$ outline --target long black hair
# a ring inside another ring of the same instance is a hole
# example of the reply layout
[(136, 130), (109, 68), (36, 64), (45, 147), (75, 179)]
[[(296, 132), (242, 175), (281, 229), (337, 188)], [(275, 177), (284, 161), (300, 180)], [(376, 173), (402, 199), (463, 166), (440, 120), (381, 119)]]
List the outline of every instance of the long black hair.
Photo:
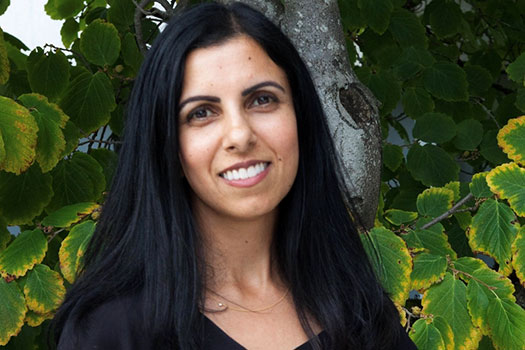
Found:
[(115, 177), (94, 235), (87, 250), (81, 275), (69, 291), (55, 318), (55, 336), (57, 340), (66, 322), (78, 322), (96, 306), (113, 298), (140, 292), (142, 304), (147, 306), (143, 311), (144, 331), (155, 339), (159, 348), (197, 349), (202, 338), (202, 316), (198, 305), (202, 303), (204, 267), (201, 240), (190, 208), (188, 183), (182, 178), (178, 154), (178, 105), (181, 94), (186, 56), (194, 49), (220, 44), (236, 36), (245, 35), (255, 40), (286, 74), (292, 91), (297, 122), (300, 154), (297, 177), (290, 191), (280, 204), (278, 221), (273, 243), (278, 266), (283, 277), (289, 285), (301, 324), (309, 338), (314, 335), (308, 320), (312, 317), (328, 333), (331, 349), (387, 349), (394, 344), (400, 328), (397, 311), (376, 280), (349, 212), (348, 194), (342, 179), (339, 163), (318, 96), (308, 70), (288, 38), (261, 13), (239, 2), (228, 6), (211, 3), (197, 6), (173, 18), (151, 48), (135, 81), (127, 112), (124, 140)]

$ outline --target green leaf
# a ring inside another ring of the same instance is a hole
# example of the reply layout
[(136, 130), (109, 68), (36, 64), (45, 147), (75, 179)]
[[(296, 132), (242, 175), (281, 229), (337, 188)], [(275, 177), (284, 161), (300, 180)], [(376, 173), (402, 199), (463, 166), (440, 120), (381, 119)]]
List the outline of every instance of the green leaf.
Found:
[(418, 350), (446, 350), (445, 344), (440, 332), (429, 319), (418, 319), (413, 325), (410, 331), (410, 337), (417, 347)]
[(17, 277), (24, 276), (29, 269), (33, 268), (34, 265), (42, 262), (47, 250), (47, 241), (43, 233), (39, 228), (32, 231), (25, 231), (19, 234), (16, 238), (5, 250), (0, 253), (0, 275), (5, 278), (6, 274)]
[(463, 282), (453, 277), (450, 273), (446, 273), (442, 282), (431, 287), (424, 293), (422, 301), (423, 310), (423, 314), (428, 315), (441, 316), (448, 322), (454, 335), (454, 343), (456, 349), (475, 349), (481, 337), (479, 330), (473, 325), (467, 309), (466, 287)]
[(424, 89), (417, 87), (411, 87), (406, 89), (403, 95), (402, 99), (402, 103), (404, 108), (404, 112), (411, 118), (416, 119), (424, 114), (428, 112), (432, 112), (434, 108), (434, 104), (433, 100), (429, 94)]
[(11, 240), (12, 236), (7, 228), (7, 225), (4, 219), (0, 218), (0, 252), (5, 249), (7, 245)]
[(404, 159), (404, 155), (400, 146), (386, 143), (383, 146), (383, 161), (386, 167), (392, 171), (396, 171), (402, 163)]
[(395, 75), (401, 80), (407, 80), (413, 77), (423, 70), (424, 68), (432, 66), (434, 64), (435, 60), (431, 54), (424, 48), (408, 47), (404, 48), (402, 53), (399, 57), (394, 64), (393, 69)]
[(394, 63), (393, 70), (395, 75), (401, 80), (408, 80), (416, 75), (424, 69), (433, 65), (436, 60), (434, 58), (427, 49), (419, 47), (411, 47), (404, 48), (402, 53)]
[(458, 66), (449, 62), (437, 62), (431, 67), (426, 69), (423, 73), (423, 80), (425, 88), (433, 95), (438, 98), (448, 101), (468, 101), (468, 85), (465, 71)]
[(79, 12), (83, 9), (84, 5), (83, 0), (48, 0), (45, 6), (45, 10), (48, 15), (53, 19), (57, 20), (64, 19), (75, 16)]
[[(7, 50), (7, 57), (13, 62), (17, 69), (22, 70), (26, 70), (27, 66), (27, 56), (11, 43), (7, 41), (4, 41), (6, 52)], [(10, 80), (16, 77), (16, 73), (13, 66), (13, 71), (9, 66), (9, 71), (15, 76), (9, 78)], [(8, 33), (4, 33), (4, 37), (5, 35)]]
[[(454, 268), (460, 272), (464, 272), (471, 275), (477, 270), (483, 268), (489, 268), (482, 260), (476, 258), (470, 257), (461, 257), (453, 262)], [(460, 273), (459, 277), (467, 283), (470, 279), (466, 274)]]
[(495, 298), (506, 298), (512, 301), (516, 301), (513, 295), (514, 289), (511, 281), (507, 278), (485, 266), (474, 271), (471, 275), (474, 278), (469, 278), (467, 292), (468, 308), (472, 318), (473, 324), (480, 328), (484, 335), (489, 335), (490, 327), (487, 321), (487, 309), (491, 300)]
[(110, 7), (107, 14), (108, 21), (114, 24), (118, 28), (124, 31), (128, 27), (133, 24), (134, 14), (136, 8), (132, 1), (126, 0), (109, 0), (108, 3)]
[(396, 106), (401, 96), (401, 89), (399, 83), (392, 73), (388, 70), (384, 70), (376, 74), (371, 75), (370, 80), (368, 86), (371, 90), (375, 96), (382, 103), (381, 108), (381, 114), (384, 115), (390, 113)]
[(423, 48), (427, 46), (427, 41), (424, 28), (419, 19), (414, 13), (402, 8), (399, 8), (394, 10), (391, 16), (389, 30), (394, 38), (401, 46), (406, 47), (413, 46)]
[(74, 18), (68, 18), (63, 24), (60, 33), (62, 42), (66, 48), (69, 48), (74, 41), (78, 38), (79, 24)]
[(489, 304), (487, 312), (487, 320), (491, 330), (492, 340), (497, 350), (498, 349), (523, 349), (525, 342), (525, 310), (515, 303), (507, 299), (493, 298)]
[(397, 209), (390, 209), (385, 212), (385, 219), (391, 223), (396, 226), (400, 226), (403, 224), (408, 223), (413, 221), (418, 218), (418, 213), (416, 212), (405, 211)]
[(429, 16), (429, 21), (433, 31), (437, 36), (439, 38), (446, 38), (455, 35), (461, 29), (462, 13), (458, 5), (454, 2), (442, 0), (438, 1), (439, 5), (433, 6)]
[(121, 44), (118, 32), (114, 25), (110, 23), (107, 23), (100, 19), (97, 19), (90, 23), (86, 29), (83, 32), (80, 39), (80, 47), (82, 52), (90, 63), (100, 66), (112, 65), (117, 59), (119, 55)]
[(512, 264), (516, 274), (522, 285), (525, 285), (525, 226), (522, 226), (519, 231), (517, 236), (512, 245)]
[(70, 205), (66, 206), (59, 209), (55, 211), (45, 218), (41, 223), (44, 226), (48, 226), (64, 228), (76, 223), (100, 207), (98, 204), (91, 202), (83, 202)]
[(60, 159), (65, 148), (65, 142), (62, 130), (65, 126), (68, 118), (57, 105), (48, 101), (46, 97), (36, 94), (26, 94), (19, 97), (19, 99), (25, 107), (29, 110), (36, 121), (38, 126), (38, 138), (36, 150), (36, 159), (44, 173), (53, 169)]
[(452, 159), (450, 155), (441, 148), (433, 145), (427, 144), (423, 146), (420, 146), (416, 144), (411, 147), (407, 155), (407, 167), (414, 178), (420, 181), (427, 186), (442, 186), (451, 181), (457, 180), (459, 172), (459, 168), (456, 162)]
[(63, 157), (68, 155), (75, 150), (78, 146), (79, 140), (81, 136), (82, 136), (80, 131), (76, 125), (70, 121), (68, 121), (63, 131), (66, 143), (65, 149), (63, 153)]
[(482, 124), (478, 121), (474, 119), (467, 119), (457, 124), (457, 133), (454, 142), (455, 147), (461, 150), (475, 150), (482, 140), (483, 136), (483, 129)]
[(520, 164), (525, 166), (525, 115), (517, 118), (511, 119), (508, 122), (498, 133), (497, 138), (499, 145), (507, 155), (511, 159)]
[(0, 131), (0, 137), (3, 143), (3, 148), (5, 153), (1, 152), (4, 156), (0, 159), (0, 170), (19, 174), (27, 169), (33, 162), (36, 154), (35, 150), (37, 141), (37, 134), (38, 128), (36, 122), (27, 109), (8, 98), (0, 96)]
[(76, 152), (71, 159), (63, 160), (52, 170), (54, 196), (45, 211), (51, 212), (55, 211), (64, 206), (84, 202), (91, 202), (100, 199), (105, 188), (105, 180), (102, 169), (98, 162), (90, 156), (81, 152)]
[(443, 340), (444, 340), (445, 348), (448, 350), (454, 350), (454, 335), (452, 329), (448, 323), (443, 317), (439, 316), (434, 316), (432, 321), (434, 325), (439, 331)]
[(59, 273), (50, 269), (47, 265), (37, 264), (28, 274), (23, 288), (28, 308), (35, 312), (43, 314), (51, 312), (57, 309), (60, 305), (65, 295), (65, 289), (63, 280)]
[(517, 233), (518, 225), (511, 223), (516, 219), (513, 211), (505, 204), (492, 199), (489, 199), (482, 203), (471, 224), (469, 235), (469, 243), (473, 251), (484, 253), (494, 258), (499, 263), (499, 272), (505, 275), (509, 275), (513, 269), (510, 264), (511, 258), (511, 245)]
[(492, 76), (490, 72), (485, 68), (481, 66), (477, 65), (469, 65), (464, 67), (464, 69), (467, 75), (467, 79), (469, 86), (469, 91), (474, 95), (480, 96), (489, 89), (492, 83)]
[[(37, 327), (41, 325), (44, 321), (48, 319), (52, 319), (54, 315), (52, 312), (44, 314), (37, 313), (32, 311), (33, 310), (29, 310), (26, 314), (25, 320), (24, 320), (27, 325), (31, 327)], [(33, 338), (33, 340), (29, 342), (30, 346), (34, 345), (35, 340)], [(21, 347), (21, 350), (23, 349), (27, 349), (27, 346), (23, 347)], [(18, 339), (19, 335), (18, 337), (14, 339)]]
[(444, 188), (447, 189), (451, 190), (453, 193), (453, 200), (455, 201), (459, 201), (461, 198), (460, 194), (461, 188), (461, 183), (458, 181), (452, 181), (444, 185)]
[(428, 142), (434, 142), (440, 144), (449, 141), (455, 137), (456, 133), (456, 125), (451, 117), (442, 113), (427, 113), (416, 120), (416, 123), (412, 132), (414, 138)]
[(451, 209), (454, 201), (454, 192), (451, 190), (443, 188), (429, 188), (425, 190), (419, 195), (418, 195), (416, 204), (418, 211), (421, 215), (433, 218), (437, 217)]
[(0, 27), (0, 85), (2, 85), (6, 83), (9, 79), (10, 67), (6, 45), (4, 38), (3, 32)]
[(0, 300), (3, 300), (0, 304), (0, 324), (2, 325), (0, 328), (0, 346), (6, 345), (9, 341), (11, 337), (16, 336), (20, 331), (24, 323), (24, 318), (27, 311), (24, 297), (16, 282), (7, 283), (3, 278), (0, 278)]
[(444, 256), (429, 254), (424, 252), (415, 256), (413, 270), (411, 276), (412, 284), (411, 288), (420, 291), (427, 289), (433, 284), (442, 279), (445, 274), (447, 266), (447, 261)]
[(122, 42), (122, 57), (126, 65), (132, 68), (135, 73), (138, 71), (143, 60), (143, 57), (139, 49), (134, 35), (128, 32), (125, 36)]
[(488, 130), (485, 135), (480, 145), (480, 152), (482, 156), (493, 164), (497, 165), (508, 162), (509, 160), (504, 152), (499, 148), (497, 140), (497, 136), (498, 130)]
[(118, 155), (114, 152), (107, 149), (101, 148), (96, 149), (92, 149), (89, 154), (99, 163), (102, 168), (105, 178), (107, 186), (112, 183), (112, 179), (118, 163)]
[(75, 124), (85, 134), (89, 134), (108, 122), (110, 118), (110, 112), (116, 107), (114, 91), (110, 81), (106, 74), (98, 72), (93, 75), (87, 71), (83, 71), (74, 78), (59, 105)]
[(408, 234), (401, 235), (406, 242), (411, 251), (426, 250), (429, 254), (445, 256), (449, 255), (452, 259), (456, 259), (457, 256), (455, 251), (451, 247), (447, 239), (447, 235), (444, 233), (444, 229), (442, 225), (438, 223), (427, 229), (421, 229), (421, 226), (431, 220), (429, 219), (424, 220), (422, 219), (418, 221), (415, 230), (410, 230)]
[(53, 102), (60, 98), (68, 86), (70, 74), (69, 69), (70, 65), (66, 57), (62, 52), (58, 50), (54, 53), (50, 52), (45, 54), (41, 48), (36, 48), (30, 55), (27, 61), (28, 78), (31, 88), (34, 92), (42, 94), (48, 97)]
[[(341, 20), (344, 28), (349, 30), (353, 30), (363, 28), (366, 26), (366, 22), (363, 17), (357, 5), (357, 0), (347, 1), (349, 0), (338, 0), (339, 10), (340, 8)], [(284, 6), (284, 0), (283, 3)]]
[(410, 276), (412, 269), (412, 261), (409, 253), (404, 241), (389, 230), (382, 227), (377, 227), (372, 229), (368, 235), (364, 234), (361, 235), (361, 240), (383, 287), (384, 287), (391, 299), (399, 304), (403, 305), (408, 297), (410, 288)]
[(73, 228), (66, 238), (62, 243), (59, 253), (60, 265), (61, 270), (64, 277), (69, 283), (73, 283), (75, 281), (77, 272), (79, 267), (87, 245), (91, 238), (95, 229), (95, 223), (89, 220), (73, 227)]
[(506, 70), (510, 79), (511, 79), (519, 84), (523, 85), (524, 84), (525, 74), (525, 53), (524, 51), (513, 63), (509, 64)]
[(358, 0), (358, 7), (361, 11), (361, 15), (365, 20), (369, 27), (379, 34), (383, 34), (389, 26), (390, 21), (390, 17), (394, 8), (391, 0)]
[(0, 15), (4, 14), (6, 10), (10, 4), (10, 0), (0, 0)]
[(33, 218), (40, 214), (51, 199), (53, 195), (52, 185), (52, 178), (50, 174), (42, 174), (39, 166), (35, 164), (22, 174), (17, 176), (11, 173), (0, 172), (0, 215), (5, 218), (8, 224), (15, 225), (32, 223)]
[(493, 193), (497, 194), (500, 199), (507, 199), (512, 209), (520, 216), (525, 216), (525, 169), (521, 168), (515, 163), (506, 163), (490, 171), (486, 178), (487, 183)]
[(469, 185), (471, 193), (478, 199), (481, 198), (487, 198), (493, 196), (493, 194), (490, 189), (487, 183), (486, 179), (488, 172), (483, 172), (481, 173), (473, 174), (472, 181)]

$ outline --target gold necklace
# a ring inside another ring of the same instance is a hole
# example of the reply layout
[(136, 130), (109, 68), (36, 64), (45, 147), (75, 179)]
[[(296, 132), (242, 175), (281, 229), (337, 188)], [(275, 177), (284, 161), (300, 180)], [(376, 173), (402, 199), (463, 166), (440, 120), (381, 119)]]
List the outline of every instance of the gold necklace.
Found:
[(238, 308), (224, 303), (225, 302), (217, 301), (218, 310), (205, 310), (211, 312), (220, 312), (225, 311), (229, 309), (234, 311), (243, 312), (262, 313), (263, 312), (271, 309), (276, 306), (284, 300), (289, 293), (290, 289), (288, 288), (281, 298), (272, 304), (268, 306), (262, 308), (256, 309), (251, 309), (243, 306), (229, 299), (210, 289), (205, 288), (210, 292), (231, 304), (238, 306)]

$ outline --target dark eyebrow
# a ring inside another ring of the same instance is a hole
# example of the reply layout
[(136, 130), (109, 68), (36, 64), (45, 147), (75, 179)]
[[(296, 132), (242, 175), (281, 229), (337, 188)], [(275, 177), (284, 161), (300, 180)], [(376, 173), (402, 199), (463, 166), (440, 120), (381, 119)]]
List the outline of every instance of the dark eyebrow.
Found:
[(206, 101), (213, 102), (217, 103), (220, 102), (220, 98), (212, 96), (204, 96), (198, 95), (200, 96), (195, 96), (188, 98), (180, 103), (179, 106), (179, 110), (183, 108), (186, 103), (197, 101)]
[(279, 84), (275, 82), (271, 81), (266, 81), (257, 84), (242, 91), (242, 96), (245, 96), (262, 87), (267, 86), (272, 86), (277, 88), (285, 92), (285, 89)]

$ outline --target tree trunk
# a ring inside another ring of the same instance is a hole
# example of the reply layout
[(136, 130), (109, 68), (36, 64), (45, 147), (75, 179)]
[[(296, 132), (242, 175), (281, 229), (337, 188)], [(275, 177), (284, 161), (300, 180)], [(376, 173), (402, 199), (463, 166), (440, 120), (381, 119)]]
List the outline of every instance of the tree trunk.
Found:
[[(377, 101), (366, 87), (359, 82), (350, 65), (340, 18), (337, 0), (286, 0), (284, 7), (280, 0), (245, 0), (242, 1), (263, 12), (289, 36), (309, 68), (328, 119), (331, 132), (345, 171), (345, 180), (363, 225), (370, 229), (373, 225), (379, 197), (381, 164), (381, 133)], [(224, 4), (232, 0), (222, 0)]]

